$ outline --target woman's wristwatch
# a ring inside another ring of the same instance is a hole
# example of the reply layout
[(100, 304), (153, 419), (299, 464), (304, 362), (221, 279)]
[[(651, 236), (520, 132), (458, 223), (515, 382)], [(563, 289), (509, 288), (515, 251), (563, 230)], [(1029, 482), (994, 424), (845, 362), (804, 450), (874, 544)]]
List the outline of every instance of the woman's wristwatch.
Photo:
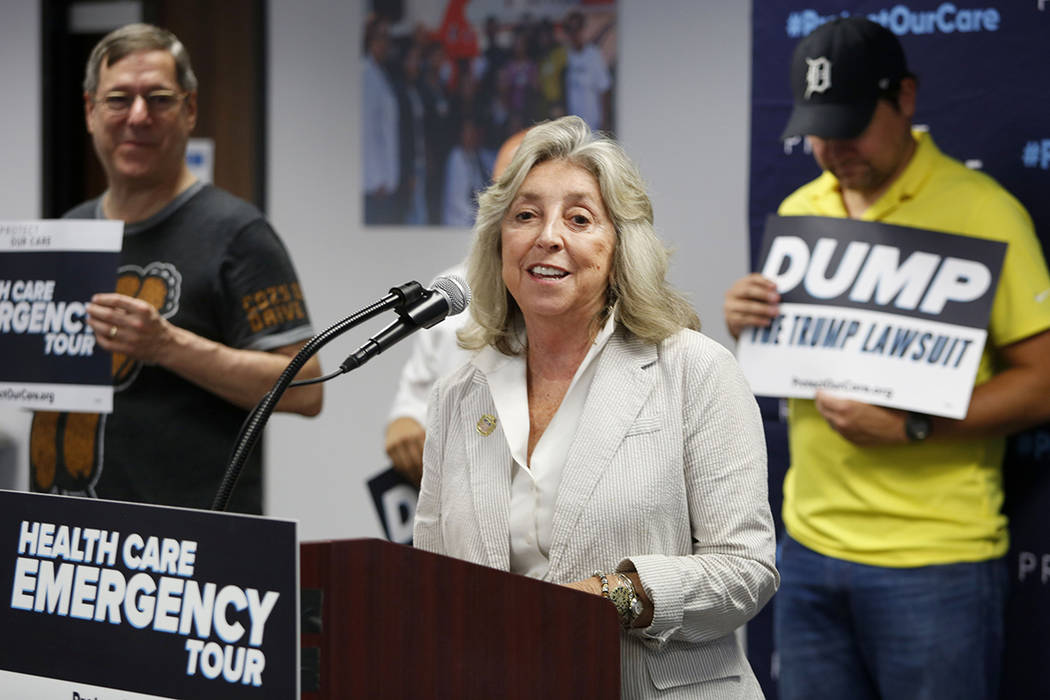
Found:
[(626, 574), (617, 572), (617, 575), (622, 585), (609, 591), (609, 598), (615, 606), (622, 625), (626, 629), (630, 629), (635, 621), (643, 613), (643, 604), (636, 594), (632, 580)]

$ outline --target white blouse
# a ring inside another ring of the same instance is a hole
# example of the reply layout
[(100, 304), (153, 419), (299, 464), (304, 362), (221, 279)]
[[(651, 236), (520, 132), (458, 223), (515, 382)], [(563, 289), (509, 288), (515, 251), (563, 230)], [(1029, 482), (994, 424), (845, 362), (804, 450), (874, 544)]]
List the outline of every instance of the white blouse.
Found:
[(512, 472), (509, 523), (510, 527), (510, 571), (536, 578), (543, 578), (547, 571), (554, 507), (567, 455), (583, 412), (585, 401), (596, 371), (598, 357), (615, 329), (614, 313), (609, 318), (578, 368), (560, 405), (534, 448), (530, 462), (528, 458), (529, 420), (525, 355), (508, 356), (489, 346), (481, 350), (472, 361), (485, 374), (497, 413), (513, 459), (510, 467)]

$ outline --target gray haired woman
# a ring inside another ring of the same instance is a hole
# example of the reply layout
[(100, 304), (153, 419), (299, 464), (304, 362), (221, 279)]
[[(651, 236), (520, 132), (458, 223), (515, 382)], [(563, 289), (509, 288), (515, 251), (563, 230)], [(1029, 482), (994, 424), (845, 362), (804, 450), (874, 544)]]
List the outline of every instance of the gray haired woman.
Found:
[(471, 323), (459, 334), (462, 346), (476, 351), (471, 361), (439, 383), (430, 399), (423, 477), (415, 524), (415, 544), (420, 548), (606, 596), (620, 613), (623, 697), (758, 698), (762, 693), (732, 633), (767, 603), (780, 581), (774, 565), (774, 532), (767, 499), (765, 446), (756, 403), (730, 352), (698, 333), (699, 321), (690, 306), (666, 281), (668, 253), (654, 232), (651, 205), (638, 171), (616, 142), (592, 133), (580, 118), (566, 117), (531, 128), (505, 172), (481, 196), (467, 272), (474, 294)]

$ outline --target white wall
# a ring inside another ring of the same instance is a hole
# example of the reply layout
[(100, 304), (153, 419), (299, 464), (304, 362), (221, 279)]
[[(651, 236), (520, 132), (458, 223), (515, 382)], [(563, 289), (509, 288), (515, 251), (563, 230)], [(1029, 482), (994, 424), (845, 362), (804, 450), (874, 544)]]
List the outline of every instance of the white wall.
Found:
[[(0, 169), (0, 220), (37, 219), (41, 214), (41, 145), (40, 12), (37, 0), (5, 0), (0, 25), (0, 91), (5, 106), (0, 110), (0, 132), (3, 136), (3, 165)], [(12, 440), (16, 446), (15, 469), (11, 473), (0, 461), (0, 488), (26, 488), (27, 479), (25, 442), (29, 427), (29, 413), (0, 404), (0, 441)]]
[[(684, 0), (620, 0), (618, 134), (649, 183), (659, 231), (675, 250), (672, 280), (691, 296), (710, 335), (726, 343), (720, 308), (722, 292), (746, 267), (746, 185), (750, 42), (749, 3)], [(462, 257), (469, 242), (466, 229), (365, 229), (361, 225), (359, 114), (360, 110), (359, 50), (364, 3), (317, 0), (271, 1), (269, 8), (269, 212), (295, 259), (318, 331), (382, 296), (390, 286), (414, 278), (424, 283)], [(380, 536), (381, 530), (364, 482), (386, 465), (381, 442), (386, 412), (407, 342), (374, 360), (364, 368), (328, 383), (324, 413), (315, 420), (277, 414), (271, 421), (267, 440), (270, 514), (300, 520), (302, 539)], [(4, 168), (0, 168), (0, 219), (36, 218), (40, 216), (39, 10), (37, 0), (6, 0), (0, 30), (0, 95), (20, 97), (0, 113), (0, 133), (4, 133)], [(0, 485), (25, 486), (28, 415), (0, 407), (0, 429), (20, 439), (17, 475), (0, 473)], [(332, 370), (387, 318), (334, 341), (320, 354), (326, 370)]]
[[(746, 186), (750, 76), (749, 3), (684, 0), (620, 0), (618, 134), (648, 181), (661, 234), (675, 250), (672, 280), (691, 296), (710, 336), (727, 343), (720, 310), (724, 288), (746, 269)], [(360, 72), (358, 60), (364, 3), (273, 0), (270, 5), (269, 213), (293, 254), (318, 329), (331, 324), (383, 295), (390, 286), (413, 278), (425, 282), (463, 257), (469, 240), (465, 229), (362, 228), (359, 150)], [(353, 373), (327, 383), (324, 413), (312, 421), (283, 415), (272, 419), (268, 437), (270, 514), (300, 519), (302, 539), (378, 536), (382, 533), (364, 481), (385, 466), (381, 435), (399, 367), (407, 355), (407, 342)], [(326, 371), (335, 368), (367, 335), (348, 333), (320, 353)]]

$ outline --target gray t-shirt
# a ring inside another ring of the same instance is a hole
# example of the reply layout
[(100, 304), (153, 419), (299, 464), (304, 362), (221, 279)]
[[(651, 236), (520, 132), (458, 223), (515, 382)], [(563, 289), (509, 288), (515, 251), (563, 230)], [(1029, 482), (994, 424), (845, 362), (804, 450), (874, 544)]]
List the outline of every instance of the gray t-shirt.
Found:
[[(310, 338), (313, 332), (297, 277), (286, 249), (260, 210), (215, 187), (197, 183), (148, 220), (126, 226), (116, 291), (149, 301), (173, 324), (230, 347), (266, 351)], [(140, 502), (202, 508), (210, 507), (246, 411), (160, 367), (147, 365), (118, 354), (113, 358), (114, 406), (112, 414), (35, 413), (31, 437), (31, 490)], [(261, 457), (257, 448), (240, 476), (229, 505), (231, 511), (262, 513)], [(100, 198), (83, 203), (66, 214), (65, 218), (102, 218)]]

